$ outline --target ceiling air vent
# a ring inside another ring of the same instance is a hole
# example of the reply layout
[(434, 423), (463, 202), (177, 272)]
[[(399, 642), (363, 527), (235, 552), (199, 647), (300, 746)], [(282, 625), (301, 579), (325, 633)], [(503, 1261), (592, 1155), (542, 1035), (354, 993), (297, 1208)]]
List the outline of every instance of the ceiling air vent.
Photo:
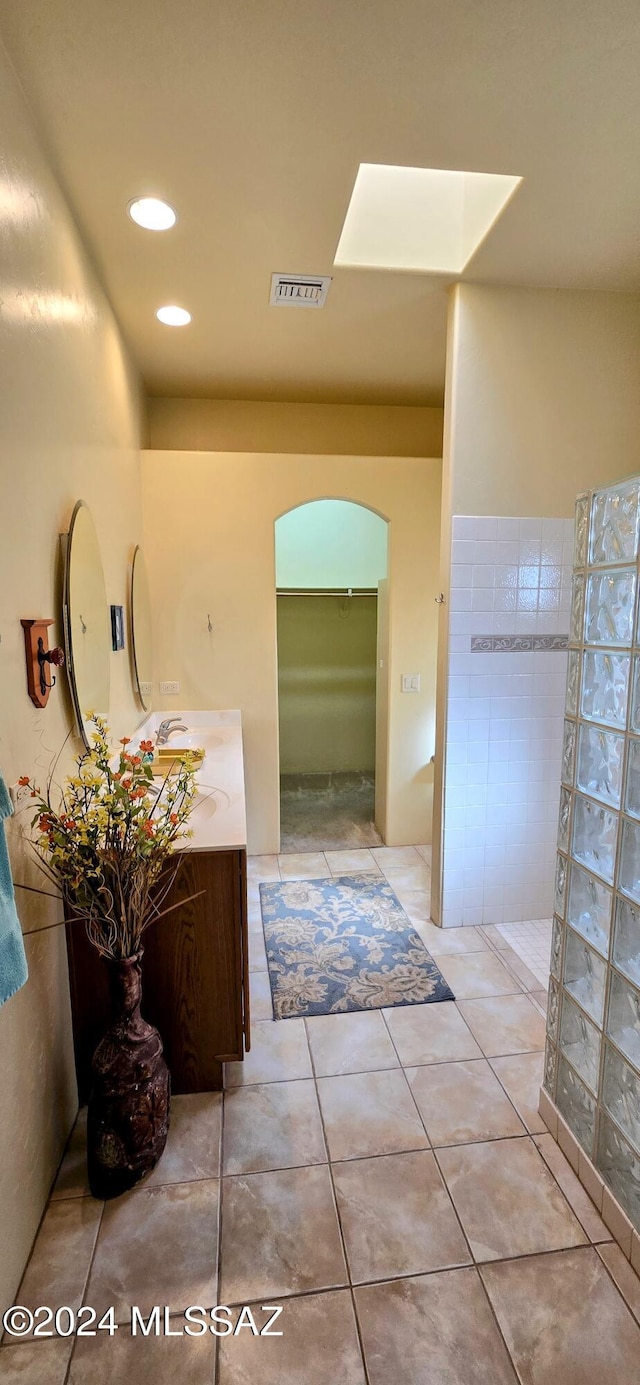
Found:
[(290, 275), (274, 273), (271, 280), (270, 306), (285, 306), (297, 308), (323, 308), (331, 281), (331, 276), (318, 276)]

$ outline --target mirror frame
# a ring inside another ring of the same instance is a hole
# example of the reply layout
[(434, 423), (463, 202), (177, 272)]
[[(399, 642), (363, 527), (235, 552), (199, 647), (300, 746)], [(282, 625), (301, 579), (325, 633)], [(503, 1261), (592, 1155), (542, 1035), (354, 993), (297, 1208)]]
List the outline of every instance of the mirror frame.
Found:
[[(82, 509), (86, 509), (93, 523), (93, 518), (89, 505), (81, 499), (75, 503), (67, 533), (62, 535), (64, 550), (63, 605), (63, 624), (67, 663), (68, 681), (78, 734), (87, 750), (91, 748), (81, 709), (76, 680), (72, 633), (69, 606), (71, 561), (74, 530), (78, 515)], [(105, 710), (108, 716), (109, 706)]]
[(139, 558), (144, 562), (146, 571), (146, 562), (141, 545), (136, 545), (134, 550), (131, 568), (130, 593), (130, 633), (132, 658), (135, 681), (135, 692), (143, 710), (148, 713), (152, 710), (153, 690), (153, 675), (151, 681), (151, 690), (149, 694), (143, 694), (141, 685), (148, 680), (141, 680), (136, 646), (135, 629), (135, 604), (134, 600), (135, 588), (136, 560)]

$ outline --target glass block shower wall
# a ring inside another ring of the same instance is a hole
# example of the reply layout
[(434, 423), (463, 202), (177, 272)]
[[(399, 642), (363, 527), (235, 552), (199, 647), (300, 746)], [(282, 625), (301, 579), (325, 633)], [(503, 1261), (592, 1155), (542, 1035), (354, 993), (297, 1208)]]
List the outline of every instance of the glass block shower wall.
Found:
[(635, 1226), (640, 1229), (640, 656), (639, 561), (640, 477), (578, 497), (577, 504), (555, 897), (544, 1085), (557, 1108)]

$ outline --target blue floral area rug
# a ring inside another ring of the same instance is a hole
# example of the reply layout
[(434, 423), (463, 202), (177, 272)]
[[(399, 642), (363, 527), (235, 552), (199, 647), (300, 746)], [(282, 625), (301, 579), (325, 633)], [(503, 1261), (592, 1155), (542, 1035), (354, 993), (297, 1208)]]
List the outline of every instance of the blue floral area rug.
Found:
[(363, 874), (316, 880), (260, 884), (261, 908), (275, 1019), (321, 1015), (450, 1000), (455, 997), (385, 879)]

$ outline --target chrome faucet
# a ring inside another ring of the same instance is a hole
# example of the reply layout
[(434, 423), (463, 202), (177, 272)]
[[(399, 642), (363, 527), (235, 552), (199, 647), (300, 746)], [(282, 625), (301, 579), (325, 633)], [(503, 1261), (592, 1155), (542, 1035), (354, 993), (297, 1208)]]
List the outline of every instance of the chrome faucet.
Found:
[(176, 722), (180, 723), (180, 716), (162, 720), (158, 729), (156, 736), (156, 745), (166, 745), (173, 732), (185, 732), (189, 730), (184, 724), (175, 725)]

